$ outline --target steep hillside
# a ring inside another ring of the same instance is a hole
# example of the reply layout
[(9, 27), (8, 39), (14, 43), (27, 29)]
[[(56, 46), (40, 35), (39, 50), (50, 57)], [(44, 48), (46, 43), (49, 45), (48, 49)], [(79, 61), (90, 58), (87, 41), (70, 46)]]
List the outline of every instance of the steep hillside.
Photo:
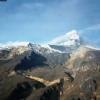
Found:
[(100, 65), (99, 61), (100, 59), (100, 50), (97, 50), (89, 48), (83, 46), (79, 48), (75, 51), (73, 51), (73, 52), (70, 56), (70, 58), (67, 62), (66, 60), (65, 66), (70, 69), (75, 70), (79, 71), (77, 70), (83, 70), (84, 71), (94, 69), (98, 69)]

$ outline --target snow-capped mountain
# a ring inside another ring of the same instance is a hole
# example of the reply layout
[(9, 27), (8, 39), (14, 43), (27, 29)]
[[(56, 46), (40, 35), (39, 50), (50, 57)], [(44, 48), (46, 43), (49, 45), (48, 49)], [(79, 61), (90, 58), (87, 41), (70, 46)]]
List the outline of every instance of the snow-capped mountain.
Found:
[[(24, 47), (24, 52), (25, 51), (28, 50), (32, 50), (41, 54), (47, 53), (45, 54), (52, 53), (67, 53), (74, 49), (75, 49), (81, 44), (80, 41), (81, 41), (80, 38), (79, 33), (76, 31), (73, 31), (69, 32), (65, 34), (54, 39), (47, 44), (37, 44), (26, 42), (17, 42), (19, 41), (15, 42), (8, 42), (4, 44), (2, 43), (0, 43), (0, 47), (1, 51), (3, 49), (20, 48)], [(22, 50), (21, 48), (21, 54), (23, 51), (22, 52), (23, 48)]]
[[(26, 51), (31, 50), (32, 50), (37, 53), (43, 54), (58, 53), (70, 53), (74, 50), (75, 50), (80, 47), (80, 46), (84, 44), (84, 41), (82, 41), (82, 38), (81, 38), (79, 33), (77, 31), (73, 30), (61, 36), (59, 36), (45, 44), (36, 44), (28, 42), (18, 42), (20, 41), (14, 42), (8, 42), (4, 44), (2, 43), (0, 43), (0, 51), (3, 50), (8, 49), (10, 49), (14, 52), (18, 52), (16, 53), (21, 54)], [(89, 48), (91, 47), (89, 46), (88, 46)]]
[(51, 47), (55, 49), (59, 50), (64, 53), (66, 52), (67, 53), (71, 52), (72, 50), (77, 49), (81, 44), (82, 46), (82, 41), (78, 32), (74, 30), (72, 31), (71, 31), (63, 35), (56, 38), (49, 42), (50, 46)]
[(81, 42), (79, 34), (77, 31), (73, 30), (74, 31), (71, 31), (63, 35), (56, 38), (51, 41), (50, 40), (50, 44), (55, 45), (59, 45), (72, 46), (80, 45), (80, 40)]
[[(46, 44), (36, 44), (28, 42), (18, 42), (20, 41), (14, 42), (8, 42), (4, 44), (2, 43), (0, 43), (0, 51), (3, 50), (7, 49), (11, 49), (13, 53), (21, 54), (26, 51), (31, 50), (32, 50), (37, 53), (43, 54), (58, 53), (70, 53), (74, 50), (75, 50), (80, 47), (80, 46), (84, 44), (84, 42), (80, 36), (80, 35), (77, 31), (73, 30), (69, 32), (64, 34), (64, 35), (56, 37), (56, 38), (50, 41)], [(92, 46), (89, 46), (85, 45), (89, 48)]]

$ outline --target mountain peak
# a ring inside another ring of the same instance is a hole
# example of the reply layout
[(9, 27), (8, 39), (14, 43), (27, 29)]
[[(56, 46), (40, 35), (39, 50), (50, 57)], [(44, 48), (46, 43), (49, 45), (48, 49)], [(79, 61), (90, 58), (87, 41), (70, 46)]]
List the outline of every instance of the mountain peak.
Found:
[(81, 44), (80, 43), (80, 38), (79, 33), (75, 30), (73, 30), (65, 34), (58, 37), (57, 37), (50, 42), (50, 44), (59, 45), (73, 46)]
[(71, 39), (75, 39), (79, 40), (80, 38), (79, 33), (75, 30), (73, 30), (71, 31), (67, 33), (66, 32), (67, 38), (73, 40)]

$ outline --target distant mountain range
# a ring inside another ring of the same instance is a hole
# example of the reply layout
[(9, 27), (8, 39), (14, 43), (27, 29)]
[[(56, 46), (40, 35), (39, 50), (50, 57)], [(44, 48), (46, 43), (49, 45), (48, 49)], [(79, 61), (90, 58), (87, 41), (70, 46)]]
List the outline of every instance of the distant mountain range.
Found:
[(41, 48), (45, 50), (46, 51), (48, 51), (46, 53), (58, 52), (61, 53), (70, 52), (68, 51), (74, 48), (76, 48), (82, 44), (82, 42), (80, 38), (79, 33), (76, 31), (72, 31), (70, 32), (69, 32), (62, 36), (60, 36), (54, 39), (46, 44), (37, 44), (26, 42), (10, 42), (3, 44), (4, 43), (0, 43), (0, 49), (2, 50), (3, 49), (7, 49), (16, 48), (25, 47), (30, 49), (34, 49), (36, 51), (41, 53), (41, 49), (40, 51)]

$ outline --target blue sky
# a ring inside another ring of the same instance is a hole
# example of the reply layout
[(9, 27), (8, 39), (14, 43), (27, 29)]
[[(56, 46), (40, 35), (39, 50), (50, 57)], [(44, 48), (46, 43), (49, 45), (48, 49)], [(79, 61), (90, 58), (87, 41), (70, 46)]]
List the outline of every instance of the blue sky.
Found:
[(94, 44), (98, 44), (99, 46), (100, 40), (100, 1), (98, 0), (7, 0), (7, 2), (0, 2), (0, 42), (15, 41), (32, 41), (36, 43), (39, 43), (52, 40), (54, 38), (65, 33), (74, 29), (82, 32), (82, 37), (83, 37), (90, 41)]

